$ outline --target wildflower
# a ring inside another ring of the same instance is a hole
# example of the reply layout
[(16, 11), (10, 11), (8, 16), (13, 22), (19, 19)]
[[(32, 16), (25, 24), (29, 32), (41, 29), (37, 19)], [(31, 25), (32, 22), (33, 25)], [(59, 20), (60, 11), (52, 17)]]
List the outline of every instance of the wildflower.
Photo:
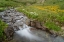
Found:
[(33, 6), (36, 8), (42, 10), (44, 10), (52, 12), (57, 13), (57, 11), (59, 8), (59, 6), (57, 5), (53, 6), (42, 6), (44, 7), (40, 6)]
[(23, 9), (21, 10), (26, 10), (24, 9)]
[(38, 14), (35, 12), (30, 12), (31, 15), (33, 15), (37, 16)]
[(30, 14), (33, 14), (35, 12), (30, 12)]

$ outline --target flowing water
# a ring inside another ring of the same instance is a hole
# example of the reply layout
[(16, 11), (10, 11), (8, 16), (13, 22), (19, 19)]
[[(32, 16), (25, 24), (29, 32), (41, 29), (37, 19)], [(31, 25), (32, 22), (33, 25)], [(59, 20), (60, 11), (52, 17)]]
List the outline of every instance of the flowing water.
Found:
[[(19, 41), (19, 42), (23, 41), (21, 42), (64, 42), (64, 39), (61, 37), (60, 36), (56, 37), (52, 36), (45, 32), (40, 30), (30, 30), (31, 27), (30, 27), (26, 25), (24, 25), (22, 30), (21, 26), (20, 28), (19, 26), (20, 30), (16, 31), (16, 36), (18, 36), (18, 35), (20, 36), (14, 39), (18, 39)], [(19, 39), (19, 37), (20, 37), (20, 38)]]
[(16, 31), (15, 30), (16, 34), (17, 34), (21, 37), (25, 37), (26, 39), (33, 40), (39, 40), (40, 41), (39, 37), (31, 33), (30, 28), (32, 27), (30, 27), (25, 24), (24, 24), (22, 28), (20, 27), (19, 26), (20, 30)]
[[(44, 31), (36, 29), (34, 29), (34, 28), (29, 26), (26, 24), (27, 20), (27, 17), (22, 14), (23, 13), (16, 12), (12, 9), (13, 10), (6, 10), (11, 12), (9, 13), (10, 12), (6, 13), (8, 16), (6, 17), (3, 16), (5, 13), (5, 11), (0, 13), (0, 16), (1, 14), (3, 21), (4, 19), (6, 23), (10, 24), (10, 18), (11, 20), (13, 17), (13, 20), (16, 20), (14, 24), (11, 24), (13, 27), (13, 25), (18, 26), (19, 30), (16, 30), (16, 28), (14, 28), (15, 31), (13, 39), (17, 42), (64, 42), (64, 38), (60, 37), (61, 36), (55, 37), (54, 36), (49, 34)], [(11, 22), (12, 23), (15, 21)], [(32, 30), (32, 28), (33, 28), (33, 29)]]

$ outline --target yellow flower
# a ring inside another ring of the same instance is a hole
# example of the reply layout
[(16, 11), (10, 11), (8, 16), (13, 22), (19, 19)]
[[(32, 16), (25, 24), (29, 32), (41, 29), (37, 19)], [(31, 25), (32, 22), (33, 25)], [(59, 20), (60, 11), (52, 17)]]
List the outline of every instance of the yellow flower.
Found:
[(58, 5), (54, 5), (56, 6), (35, 6), (33, 7), (41, 10), (44, 10), (56, 13), (60, 12), (64, 12), (64, 10), (60, 10)]

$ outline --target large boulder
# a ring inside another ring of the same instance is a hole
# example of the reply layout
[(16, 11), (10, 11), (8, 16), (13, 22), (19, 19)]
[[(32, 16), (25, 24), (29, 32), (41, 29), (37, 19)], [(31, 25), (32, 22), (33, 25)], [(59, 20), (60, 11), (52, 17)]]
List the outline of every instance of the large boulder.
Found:
[(36, 28), (42, 28), (42, 26), (40, 22), (36, 21), (35, 24), (36, 24)]
[(30, 25), (28, 26), (34, 27), (38, 29), (45, 30), (46, 28), (42, 26), (42, 25), (39, 21), (35, 21), (31, 20), (30, 23)]

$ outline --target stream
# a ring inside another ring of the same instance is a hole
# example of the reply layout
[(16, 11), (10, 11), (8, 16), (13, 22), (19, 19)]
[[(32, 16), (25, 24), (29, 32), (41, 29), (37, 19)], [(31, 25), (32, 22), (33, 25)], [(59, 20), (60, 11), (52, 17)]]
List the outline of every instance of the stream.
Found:
[[(15, 32), (14, 33), (13, 40), (10, 41), (12, 42), (64, 42), (64, 38), (60, 37), (61, 36), (54, 37), (54, 36), (49, 34), (46, 32), (41, 30), (35, 29), (32, 27), (28, 26), (28, 25), (30, 21), (23, 13), (18, 12), (14, 9), (8, 9), (10, 10), (6, 10), (2, 12), (0, 12), (0, 18), (3, 18), (1, 19), (9, 25), (13, 26), (15, 28), (13, 28)], [(33, 29), (32, 30), (32, 28), (33, 28)]]

